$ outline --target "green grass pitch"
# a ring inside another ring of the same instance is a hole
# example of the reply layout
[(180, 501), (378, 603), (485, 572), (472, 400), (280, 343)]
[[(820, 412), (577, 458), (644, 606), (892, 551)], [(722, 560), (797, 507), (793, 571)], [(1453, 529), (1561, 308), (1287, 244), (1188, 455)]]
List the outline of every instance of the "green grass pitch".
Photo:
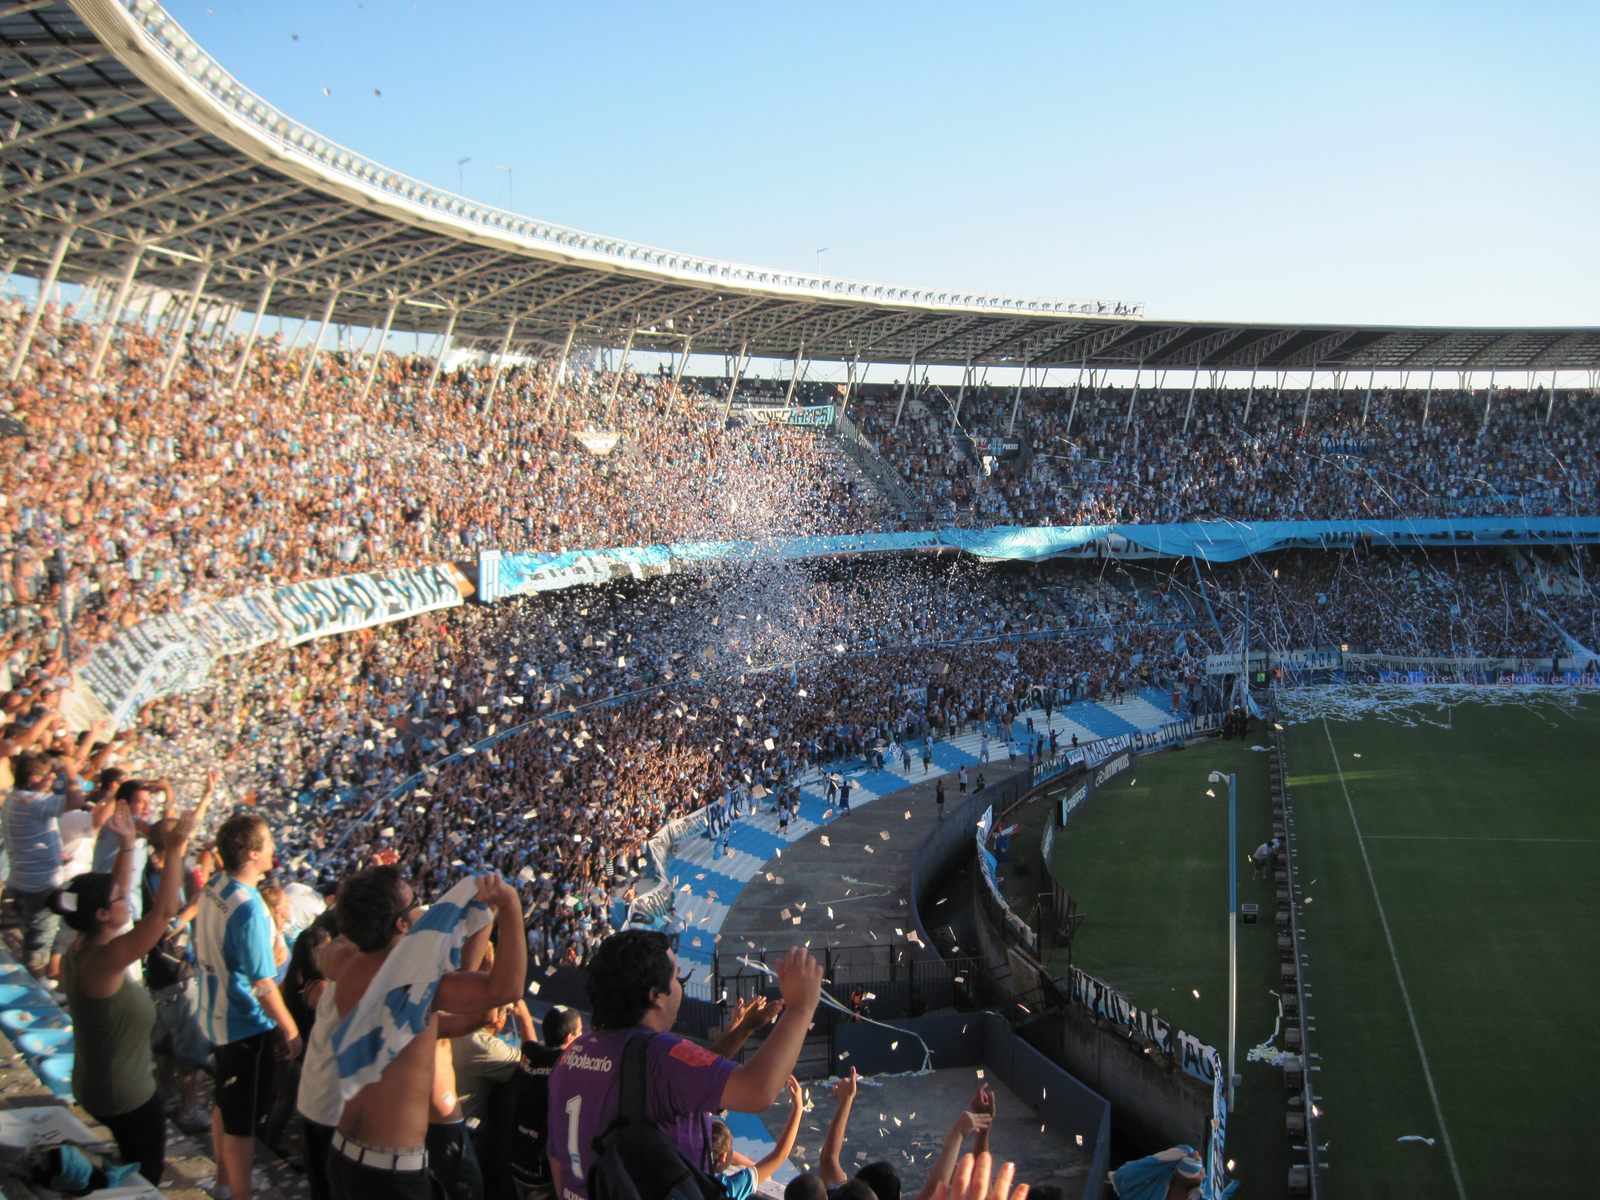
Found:
[[(1497, 692), (1477, 697), (1414, 691), (1309, 694), (1309, 705), (1340, 714), (1322, 719), (1304, 705), (1285, 723), (1306, 966), (1311, 1061), (1325, 1197), (1485, 1197), (1581, 1194), (1595, 1179), (1586, 1155), (1600, 1144), (1600, 1115), (1589, 1098), (1600, 1053), (1600, 700), (1571, 703)], [(1211, 769), (1239, 773), (1239, 900), (1261, 904), (1262, 924), (1240, 929), (1239, 1095), (1229, 1139), (1243, 1196), (1282, 1195), (1287, 1155), (1281, 1072), (1248, 1056), (1277, 1028), (1273, 884), (1251, 879), (1246, 856), (1270, 828), (1268, 756), (1234, 741), (1143, 759), (1075, 815), (1049, 866), (1075, 895), (1083, 918), (1072, 961), (1226, 1053), (1226, 791), (1206, 797)], [(1028, 875), (1006, 884), (1024, 913), (1044, 883)], [(1017, 843), (1036, 846), (1046, 806), (1033, 805)], [(1397, 1140), (1408, 1135), (1433, 1138), (1433, 1146)]]
[[(1327, 1197), (1508, 1197), (1581, 1194), (1598, 1186), (1585, 1154), (1600, 1145), (1600, 1119), (1594, 1101), (1600, 966), (1600, 704), (1492, 703), (1493, 696), (1445, 708), (1427, 706), (1358, 720), (1313, 719), (1288, 729), (1288, 780), (1303, 897), (1315, 1074), (1321, 1116), (1316, 1139), (1327, 1148)], [(1434, 1146), (1396, 1141), (1407, 1134), (1433, 1137)]]

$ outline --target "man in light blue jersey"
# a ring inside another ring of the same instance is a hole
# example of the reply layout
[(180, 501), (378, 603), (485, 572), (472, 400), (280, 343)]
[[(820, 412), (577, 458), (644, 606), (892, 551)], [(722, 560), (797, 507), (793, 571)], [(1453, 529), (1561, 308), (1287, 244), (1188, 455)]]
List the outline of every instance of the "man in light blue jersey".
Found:
[(300, 1053), (300, 1034), (276, 986), (272, 923), (256, 887), (273, 866), (274, 843), (266, 821), (254, 813), (238, 812), (218, 829), (216, 847), (223, 866), (201, 893), (194, 934), (203, 1027), (214, 1046), (216, 1065), (216, 1104), (212, 1121), (218, 1200), (249, 1200), (256, 1120), (266, 1112), (273, 1076), (272, 1049), (291, 1059)]

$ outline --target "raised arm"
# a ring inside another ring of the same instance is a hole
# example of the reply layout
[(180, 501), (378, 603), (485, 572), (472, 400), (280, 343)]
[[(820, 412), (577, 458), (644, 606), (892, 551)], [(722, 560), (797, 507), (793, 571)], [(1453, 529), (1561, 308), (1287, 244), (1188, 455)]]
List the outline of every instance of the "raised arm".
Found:
[(990, 1152), (990, 1139), (997, 1108), (995, 1093), (987, 1083), (979, 1083), (970, 1106), (970, 1111), (979, 1117), (974, 1144), (974, 1154), (980, 1154)]
[(758, 1185), (771, 1179), (776, 1170), (787, 1161), (797, 1139), (804, 1108), (801, 1087), (791, 1074), (785, 1082), (791, 1104), (789, 1116), (772, 1152), (754, 1164), (757, 1175)]
[(859, 1075), (853, 1066), (848, 1076), (839, 1080), (832, 1089), (833, 1098), (837, 1101), (837, 1107), (828, 1127), (819, 1155), (819, 1174), (824, 1184), (831, 1189), (847, 1182), (849, 1177), (843, 1168), (840, 1158), (845, 1140), (847, 1126), (856, 1094)]
[[(184, 877), (183, 860), (194, 829), (204, 817), (207, 801), (203, 799), (197, 807), (172, 823), (165, 839), (166, 869), (162, 871), (161, 883), (150, 910), (128, 931), (114, 938), (84, 959), (85, 984), (91, 995), (110, 995), (115, 992), (118, 976), (132, 964), (149, 954), (159, 942), (179, 910)], [(115, 870), (115, 886), (126, 896), (133, 885), (133, 849), (138, 834), (126, 804), (118, 800), (106, 825), (121, 839)]]
[(782, 1009), (781, 1002), (770, 1001), (766, 996), (757, 996), (750, 1000), (739, 1000), (734, 1006), (727, 1027), (719, 1038), (711, 1044), (711, 1049), (724, 1057), (732, 1058), (741, 1052), (748, 1040), (756, 1031), (777, 1019)]
[(496, 873), (480, 877), (475, 899), (495, 909), (498, 944), (494, 965), (490, 971), (454, 971), (444, 975), (435, 994), (435, 1010), (449, 1012), (479, 1012), (515, 1002), (521, 995), (526, 979), (526, 943), (523, 933), (523, 916), (518, 892)]
[(531, 1014), (527, 1006), (525, 998), (518, 998), (512, 1010), (512, 1017), (515, 1023), (519, 1039), (524, 1043), (537, 1041), (537, 1036)]
[(813, 956), (800, 947), (792, 947), (776, 968), (784, 1010), (760, 1049), (728, 1077), (721, 1098), (723, 1108), (741, 1112), (761, 1112), (770, 1106), (794, 1068), (820, 997), (823, 969)]
[(918, 1195), (918, 1200), (929, 1200), (939, 1186), (948, 1183), (962, 1148), (965, 1137), (987, 1124), (988, 1118), (971, 1111), (962, 1111), (956, 1118), (946, 1136), (939, 1156)]

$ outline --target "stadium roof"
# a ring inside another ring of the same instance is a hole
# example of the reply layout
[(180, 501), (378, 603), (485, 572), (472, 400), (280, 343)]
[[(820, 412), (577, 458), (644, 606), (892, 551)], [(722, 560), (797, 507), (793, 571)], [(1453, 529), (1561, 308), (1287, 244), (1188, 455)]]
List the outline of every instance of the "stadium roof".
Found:
[(889, 286), (743, 266), (575, 231), (478, 204), (392, 171), (299, 125), (235, 81), (153, 0), (0, 0), (0, 238), (0, 265), (42, 276), (59, 253), (65, 278), (122, 277), (136, 249), (138, 282), (185, 292), (203, 275), (204, 294), (270, 312), (363, 326), (452, 333), (457, 344), (534, 353), (566, 343), (676, 352), (690, 342), (695, 353), (891, 363), (1287, 370), (1535, 370), (1600, 368), (1600, 328), (1437, 328), (1238, 323), (1147, 319), (1138, 305), (1036, 300)]

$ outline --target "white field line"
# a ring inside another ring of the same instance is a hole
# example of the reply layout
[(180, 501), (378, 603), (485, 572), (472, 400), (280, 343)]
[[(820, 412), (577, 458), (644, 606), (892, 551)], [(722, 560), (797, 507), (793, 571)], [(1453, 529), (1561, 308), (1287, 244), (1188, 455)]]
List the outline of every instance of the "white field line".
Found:
[(1393, 967), (1440, 1131), (1441, 1139), (1460, 1200), (1466, 1200), (1466, 1193), (1422, 1039), (1370, 861), (1327, 721), (1324, 717), (1322, 723), (1355, 834)]
[(1438, 841), (1461, 841), (1507, 843), (1573, 844), (1578, 845), (1600, 844), (1600, 838), (1521, 837), (1480, 836), (1472, 835), (1366, 835), (1366, 840), (1415, 840)]

